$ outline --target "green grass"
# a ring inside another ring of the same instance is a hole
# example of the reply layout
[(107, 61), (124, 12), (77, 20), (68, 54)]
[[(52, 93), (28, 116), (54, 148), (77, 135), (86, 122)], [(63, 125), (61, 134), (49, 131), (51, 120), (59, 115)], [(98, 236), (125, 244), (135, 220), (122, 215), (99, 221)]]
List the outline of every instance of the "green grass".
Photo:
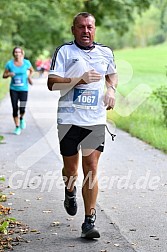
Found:
[[(0, 78), (0, 101), (4, 98), (7, 93), (9, 89), (9, 81), (6, 79), (4, 79)], [(2, 77), (2, 74), (1, 75)]]
[[(112, 113), (108, 111), (108, 120), (113, 121), (116, 125), (116, 127), (120, 128), (130, 133), (131, 135), (139, 138), (156, 148), (167, 152), (167, 129), (163, 121), (163, 115), (161, 106), (160, 102), (156, 101), (153, 97), (151, 93), (154, 90), (162, 86), (167, 85), (167, 78), (166, 74), (167, 70), (167, 43), (162, 45), (152, 47), (131, 49), (127, 49), (115, 51), (115, 60), (118, 67), (119, 82), (118, 89), (116, 105), (115, 109)], [(143, 99), (141, 104), (135, 108), (134, 104), (139, 97), (142, 92), (142, 97), (147, 94), (150, 89), (150, 94), (147, 98)], [(126, 98), (138, 87), (138, 91), (129, 99), (124, 100), (125, 96)], [(128, 107), (130, 112), (129, 114), (124, 113)], [(128, 79), (128, 76), (132, 76)], [(141, 84), (145, 84), (142, 87)], [(129, 109), (134, 107), (135, 109)], [(122, 97), (121, 99), (120, 94)]]

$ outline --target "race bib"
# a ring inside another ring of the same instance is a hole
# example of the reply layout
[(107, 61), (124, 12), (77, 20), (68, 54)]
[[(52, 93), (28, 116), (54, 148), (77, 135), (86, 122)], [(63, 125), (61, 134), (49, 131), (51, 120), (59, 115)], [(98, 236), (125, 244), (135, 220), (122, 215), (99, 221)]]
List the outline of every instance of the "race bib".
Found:
[(84, 109), (90, 109), (95, 110), (97, 109), (97, 105), (98, 101), (99, 91), (97, 90), (92, 90), (80, 89), (74, 88), (73, 105), (74, 107)]
[(13, 78), (13, 83), (11, 83), (15, 86), (23, 86), (24, 85), (23, 81), (21, 77), (16, 77), (18, 76), (14, 77)]

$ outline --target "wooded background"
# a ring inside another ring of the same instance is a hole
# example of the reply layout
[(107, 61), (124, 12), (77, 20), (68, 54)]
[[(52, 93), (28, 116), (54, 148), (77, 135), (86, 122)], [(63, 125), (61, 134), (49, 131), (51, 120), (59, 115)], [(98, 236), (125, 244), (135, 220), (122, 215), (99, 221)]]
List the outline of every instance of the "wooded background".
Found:
[(35, 61), (41, 54), (45, 57), (51, 57), (55, 47), (72, 39), (71, 28), (73, 16), (79, 12), (84, 11), (91, 12), (96, 18), (97, 33), (96, 34), (96, 41), (100, 42), (112, 47), (114, 49), (118, 49), (128, 47), (136, 47), (152, 45), (164, 42), (167, 38), (167, 0), (116, 0), (76, 0), (72, 1), (66, 0), (47, 0), (43, 1), (39, 0), (0, 0), (0, 69), (3, 69), (6, 61), (12, 57), (12, 48), (17, 45), (22, 46), (25, 50), (26, 56), (34, 63)]

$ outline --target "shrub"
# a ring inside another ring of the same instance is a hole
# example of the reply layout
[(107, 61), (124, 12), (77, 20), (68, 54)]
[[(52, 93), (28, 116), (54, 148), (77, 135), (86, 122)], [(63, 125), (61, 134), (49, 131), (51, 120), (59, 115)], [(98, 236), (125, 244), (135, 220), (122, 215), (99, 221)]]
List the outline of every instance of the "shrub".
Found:
[(167, 127), (167, 86), (164, 85), (154, 91), (153, 94), (154, 97), (160, 101), (163, 113), (164, 118), (164, 122)]

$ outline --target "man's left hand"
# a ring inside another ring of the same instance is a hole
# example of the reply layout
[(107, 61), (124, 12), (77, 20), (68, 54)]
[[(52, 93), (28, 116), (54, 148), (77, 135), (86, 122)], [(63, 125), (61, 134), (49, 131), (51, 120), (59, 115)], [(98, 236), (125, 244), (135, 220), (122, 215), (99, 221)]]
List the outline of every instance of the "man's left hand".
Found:
[(114, 90), (109, 88), (109, 90), (108, 88), (104, 96), (104, 104), (107, 108), (105, 109), (109, 110), (114, 108), (115, 104), (115, 94)]

